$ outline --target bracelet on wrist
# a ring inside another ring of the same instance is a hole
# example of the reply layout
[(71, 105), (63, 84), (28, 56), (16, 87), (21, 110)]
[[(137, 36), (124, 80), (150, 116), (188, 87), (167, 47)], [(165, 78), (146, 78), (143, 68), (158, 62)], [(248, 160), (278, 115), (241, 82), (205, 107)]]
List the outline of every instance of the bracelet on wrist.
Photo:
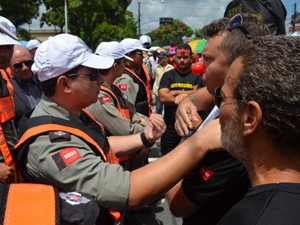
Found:
[(155, 143), (154, 141), (153, 143), (149, 142), (149, 141), (146, 136), (145, 132), (141, 132), (143, 133), (140, 133), (141, 140), (144, 146), (148, 148), (152, 147)]

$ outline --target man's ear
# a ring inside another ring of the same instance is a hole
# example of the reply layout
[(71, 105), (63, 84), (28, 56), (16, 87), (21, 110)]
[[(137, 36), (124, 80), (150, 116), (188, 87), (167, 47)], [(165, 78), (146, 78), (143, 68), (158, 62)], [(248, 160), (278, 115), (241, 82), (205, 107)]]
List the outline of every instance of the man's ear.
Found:
[(243, 131), (243, 135), (245, 136), (253, 134), (258, 128), (260, 125), (262, 121), (262, 111), (260, 106), (257, 102), (253, 101), (249, 101), (247, 104), (246, 108), (244, 109), (242, 117), (243, 121), (244, 130)]
[(57, 88), (65, 92), (69, 92), (70, 91), (71, 83), (70, 81), (73, 79), (69, 79), (65, 76), (60, 76), (57, 81)]

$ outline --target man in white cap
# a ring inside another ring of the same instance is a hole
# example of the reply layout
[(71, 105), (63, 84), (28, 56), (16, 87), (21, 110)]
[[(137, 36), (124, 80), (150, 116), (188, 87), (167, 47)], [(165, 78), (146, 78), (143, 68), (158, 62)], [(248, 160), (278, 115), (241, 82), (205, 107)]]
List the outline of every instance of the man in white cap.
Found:
[(144, 115), (149, 117), (151, 112), (150, 105), (151, 100), (150, 89), (150, 77), (143, 63), (143, 51), (148, 51), (148, 49), (144, 48), (138, 39), (126, 38), (120, 42), (127, 56), (131, 57), (135, 61), (125, 60), (126, 67), (124, 72), (121, 77), (117, 78), (114, 82), (119, 86), (121, 90), (127, 97), (129, 102), (135, 106), (136, 111), (141, 113)]
[[(152, 46), (152, 42), (151, 38), (147, 35), (141, 35), (139, 39), (139, 40), (144, 48), (148, 49), (150, 51), (144, 51), (143, 53), (144, 59), (143, 57), (143, 62), (147, 71), (150, 76), (151, 78), (152, 76), (152, 70), (155, 68), (152, 65), (150, 58), (150, 55), (152, 55), (151, 46)], [(151, 80), (151, 84), (153, 84), (153, 80)]]
[(33, 59), (35, 55), (35, 53), (37, 48), (39, 47), (40, 43), (37, 39), (33, 39), (29, 41), (28, 41), (26, 45), (26, 48), (31, 52)]
[[(13, 181), (14, 173), (13, 163), (13, 159), (11, 153), (17, 141), (17, 133), (15, 128), (13, 119), (15, 114), (12, 96), (13, 96), (13, 90), (12, 86), (7, 86), (10, 84), (7, 75), (5, 78), (1, 72), (0, 77), (0, 109), (1, 113), (0, 116), (1, 121), (0, 132), (0, 147), (1, 151), (0, 156), (0, 183), (3, 183)], [(13, 51), (13, 46), (18, 44), (16, 36), (8, 29), (8, 25), (3, 22), (0, 22), (0, 69), (3, 69), (3, 72), (9, 65), (10, 61)]]
[[(140, 134), (134, 134), (130, 136), (112, 136), (107, 139), (101, 127), (83, 108), (97, 101), (100, 85), (103, 81), (97, 69), (109, 69), (115, 61), (111, 58), (91, 54), (85, 44), (78, 37), (67, 34), (60, 34), (43, 42), (36, 52), (35, 62), (32, 67), (41, 81), (44, 94), (40, 102), (32, 113), (25, 118), (22, 126), (20, 121), (20, 132), (22, 136), (19, 143), (16, 147), (17, 162), (25, 180), (35, 182), (51, 184), (62, 190), (83, 192), (92, 196), (101, 208), (99, 219), (103, 218), (107, 208), (115, 210), (136, 209), (160, 196), (179, 181), (209, 151), (221, 147), (209, 145), (220, 138), (220, 128), (218, 123), (210, 123), (201, 131), (186, 141), (169, 155), (161, 158), (152, 163), (131, 172), (123, 170), (122, 166), (109, 164), (113, 158), (110, 149), (125, 151), (129, 149), (138, 149), (152, 142), (165, 131), (165, 125), (159, 117), (151, 121), (152, 126), (146, 137)], [(219, 135), (210, 136), (210, 130), (219, 130)]]
[[(115, 79), (121, 76), (125, 68), (125, 59), (133, 61), (133, 59), (125, 55), (121, 43), (114, 41), (109, 42), (102, 42), (97, 48), (95, 54), (110, 57), (114, 59), (114, 64), (109, 69), (99, 70), (105, 81), (101, 86), (101, 90), (98, 97), (98, 101), (94, 104), (91, 105), (86, 109), (93, 114), (97, 120), (103, 124), (107, 135), (109, 136), (114, 135), (128, 135), (143, 132), (147, 124), (150, 125), (148, 122), (149, 118), (135, 111), (134, 106), (128, 102), (126, 96), (121, 91), (118, 86), (113, 83)], [(127, 157), (119, 159), (121, 164), (125, 169), (132, 170), (141, 167), (143, 164), (143, 159), (148, 156), (149, 150), (145, 147), (134, 153), (130, 154), (130, 159)]]

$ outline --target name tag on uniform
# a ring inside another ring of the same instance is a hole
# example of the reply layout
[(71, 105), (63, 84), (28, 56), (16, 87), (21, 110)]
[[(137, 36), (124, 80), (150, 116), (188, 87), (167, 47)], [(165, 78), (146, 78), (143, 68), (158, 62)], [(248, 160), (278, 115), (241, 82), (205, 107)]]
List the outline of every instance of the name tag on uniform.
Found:
[(57, 166), (60, 171), (74, 162), (81, 158), (81, 156), (78, 151), (75, 147), (70, 147), (61, 150), (57, 153), (52, 156), (53, 159)]

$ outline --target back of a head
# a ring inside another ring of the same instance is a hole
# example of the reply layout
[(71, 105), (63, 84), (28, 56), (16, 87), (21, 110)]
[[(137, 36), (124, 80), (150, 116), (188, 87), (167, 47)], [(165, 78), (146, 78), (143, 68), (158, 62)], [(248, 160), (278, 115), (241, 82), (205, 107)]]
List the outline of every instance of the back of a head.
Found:
[(260, 106), (263, 113), (263, 124), (272, 140), (278, 145), (278, 149), (286, 152), (295, 150), (300, 151), (300, 144), (299, 140), (300, 136), (300, 68), (299, 64), (300, 60), (300, 38), (296, 37), (280, 36), (267, 36), (253, 39), (243, 56), (243, 71), (241, 71), (240, 79), (236, 84), (233, 92), (235, 97), (245, 99), (246, 101), (255, 100)]
[(227, 6), (224, 13), (224, 17), (231, 17), (238, 13), (250, 13), (255, 15), (259, 18), (261, 22), (267, 26), (272, 34), (277, 35), (286, 34), (285, 26), (285, 22), (287, 13), (286, 9), (281, 0), (250, 0), (252, 1), (246, 0), (232, 0)]
[[(220, 43), (220, 47), (222, 51), (225, 55), (227, 60), (228, 65), (230, 65), (239, 54), (244, 51), (245, 47), (246, 49), (250, 40), (239, 27), (236, 28), (231, 30), (227, 32), (221, 44)], [(250, 34), (252, 38), (255, 38), (263, 36), (270, 35), (270, 32), (266, 24), (262, 23), (255, 15), (246, 13), (244, 14), (236, 14), (241, 16), (243, 20), (241, 26)], [(226, 28), (227, 30), (227, 25)]]
[(203, 27), (202, 31), (201, 36), (206, 39), (217, 36), (218, 35), (222, 33), (223, 33), (227, 32), (227, 28), (226, 28), (229, 21), (229, 19), (227, 18), (222, 18), (217, 20), (216, 20), (209, 24)]
[(150, 49), (152, 44), (152, 42), (151, 38), (147, 35), (142, 35), (139, 39), (139, 40), (143, 46), (144, 47), (148, 49)]
[(29, 41), (28, 41), (26, 45), (26, 48), (29, 50), (31, 50), (39, 47), (40, 43), (37, 39), (33, 39)]

